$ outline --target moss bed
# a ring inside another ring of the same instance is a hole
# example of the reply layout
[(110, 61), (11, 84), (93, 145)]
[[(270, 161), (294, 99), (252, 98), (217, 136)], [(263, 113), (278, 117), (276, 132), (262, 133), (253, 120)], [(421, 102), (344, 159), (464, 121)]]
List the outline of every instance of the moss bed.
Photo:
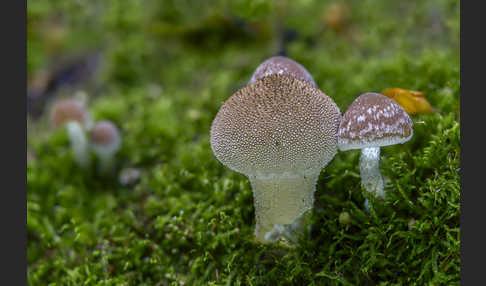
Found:
[[(116, 158), (117, 171), (130, 167), (141, 169), (141, 179), (133, 185), (121, 185), (116, 177), (97, 176), (96, 166), (88, 170), (81, 170), (72, 159), (66, 131), (48, 129), (46, 113), (38, 120), (29, 120), (27, 177), (28, 285), (460, 285), (460, 141), (459, 2), (454, 0), (414, 1), (282, 1), (280, 5), (265, 0), (208, 1), (97, 1), (28, 0), (28, 78), (48, 68), (58, 56), (93, 50), (102, 51), (102, 64), (91, 84), (61, 89), (58, 97), (82, 88), (88, 93), (88, 107), (95, 120), (110, 119), (119, 126), (123, 137), (122, 147)], [(359, 94), (394, 87), (422, 91), (437, 113), (413, 115), (414, 137), (407, 144), (382, 147), (381, 171), (389, 179), (387, 200), (373, 204), (369, 217), (363, 207), (364, 199), (359, 174), (359, 150), (340, 152), (320, 174), (311, 222), (312, 231), (301, 238), (298, 246), (289, 247), (280, 243), (261, 245), (254, 241), (254, 211), (251, 187), (247, 178), (226, 168), (214, 156), (209, 145), (209, 127), (222, 102), (248, 82), (254, 69), (265, 59), (282, 52), (307, 68), (320, 88), (336, 102), (342, 113)], [(325, 13), (332, 5), (346, 8), (334, 29)]]

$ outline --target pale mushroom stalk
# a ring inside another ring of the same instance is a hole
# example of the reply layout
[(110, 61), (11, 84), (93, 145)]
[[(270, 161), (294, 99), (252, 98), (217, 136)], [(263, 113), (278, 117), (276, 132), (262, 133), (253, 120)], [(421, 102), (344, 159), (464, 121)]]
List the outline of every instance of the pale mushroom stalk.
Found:
[(255, 209), (256, 225), (255, 234), (258, 241), (273, 241), (272, 237), (278, 238), (286, 229), (287, 225), (293, 224), (301, 215), (313, 208), (314, 200), (314, 194), (319, 173), (310, 175), (289, 175), (289, 174), (264, 177), (249, 176), (253, 192), (255, 203)]
[(83, 127), (76, 121), (70, 121), (66, 123), (68, 135), (70, 142), (72, 152), (74, 159), (81, 167), (86, 168), (90, 165), (91, 159), (89, 152), (89, 145)]
[(113, 170), (115, 164), (114, 155), (109, 153), (104, 152), (100, 152), (99, 154), (98, 152), (99, 166), (99, 170), (101, 174), (107, 174), (112, 170)]
[(308, 211), (304, 211), (290, 224), (275, 224), (272, 230), (265, 234), (264, 240), (269, 242), (274, 241), (280, 238), (284, 238), (288, 240), (293, 243), (297, 243), (299, 235), (304, 233), (306, 228), (309, 234), (311, 230), (311, 225), (308, 224), (308, 220), (310, 217), (312, 209), (306, 210)]
[(382, 198), (385, 196), (384, 189), (383, 179), (379, 169), (380, 155), (380, 147), (369, 147), (361, 149), (360, 160), (360, 174), (363, 185), (368, 192), (376, 194), (376, 196)]

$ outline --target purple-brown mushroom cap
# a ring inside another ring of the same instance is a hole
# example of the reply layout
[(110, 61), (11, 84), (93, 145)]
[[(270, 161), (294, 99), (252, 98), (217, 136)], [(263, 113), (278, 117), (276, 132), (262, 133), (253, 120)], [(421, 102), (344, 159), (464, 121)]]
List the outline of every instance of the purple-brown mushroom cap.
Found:
[(272, 74), (278, 74), (291, 76), (303, 81), (310, 82), (314, 87), (318, 87), (317, 86), (313, 78), (310, 74), (302, 65), (295, 61), (289, 58), (281, 56), (275, 56), (266, 60), (258, 66), (249, 82), (250, 84), (255, 82), (257, 80)]
[(361, 95), (349, 106), (341, 121), (338, 132), (338, 146), (340, 150), (360, 149), (370, 147), (379, 147), (403, 143), (411, 139), (413, 135), (413, 123), (409, 116), (401, 106), (393, 100), (381, 94), (369, 92)]
[(82, 103), (74, 99), (61, 99), (55, 103), (51, 110), (50, 118), (52, 126), (56, 128), (70, 121), (75, 121), (82, 125), (82, 126), (86, 125), (89, 119), (89, 115)]
[(120, 147), (121, 141), (120, 135), (117, 127), (112, 122), (108, 121), (99, 121), (93, 128), (90, 133), (90, 137), (92, 145), (96, 150), (109, 153), (113, 153), (117, 151)]

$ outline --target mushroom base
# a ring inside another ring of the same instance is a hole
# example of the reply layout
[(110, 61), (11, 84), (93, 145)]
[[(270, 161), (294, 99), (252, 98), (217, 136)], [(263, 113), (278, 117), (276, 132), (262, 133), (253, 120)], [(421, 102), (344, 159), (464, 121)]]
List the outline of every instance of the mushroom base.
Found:
[(362, 183), (365, 188), (368, 192), (373, 193), (378, 197), (385, 197), (383, 179), (379, 169), (380, 153), (380, 147), (370, 147), (361, 149), (360, 162), (360, 174)]
[(302, 231), (301, 219), (304, 213), (313, 208), (314, 200), (314, 194), (319, 173), (315, 174), (309, 175), (294, 174), (274, 175), (266, 177), (250, 177), (254, 198), (256, 225), (255, 231), (256, 239), (261, 242), (271, 242), (279, 238), (283, 235)]
[(81, 167), (86, 168), (90, 165), (89, 145), (87, 141), (86, 135), (82, 126), (78, 122), (74, 121), (71, 121), (66, 123), (67, 130), (70, 141), (72, 153), (75, 160)]

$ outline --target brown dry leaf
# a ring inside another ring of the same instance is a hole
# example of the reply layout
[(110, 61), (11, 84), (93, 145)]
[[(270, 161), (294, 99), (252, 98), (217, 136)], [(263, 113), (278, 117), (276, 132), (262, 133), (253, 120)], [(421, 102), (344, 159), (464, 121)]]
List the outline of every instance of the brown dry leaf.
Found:
[(390, 88), (382, 91), (381, 93), (386, 96), (394, 100), (403, 107), (406, 112), (411, 115), (423, 113), (429, 113), (433, 112), (433, 109), (423, 93), (419, 91), (408, 90), (400, 88)]

